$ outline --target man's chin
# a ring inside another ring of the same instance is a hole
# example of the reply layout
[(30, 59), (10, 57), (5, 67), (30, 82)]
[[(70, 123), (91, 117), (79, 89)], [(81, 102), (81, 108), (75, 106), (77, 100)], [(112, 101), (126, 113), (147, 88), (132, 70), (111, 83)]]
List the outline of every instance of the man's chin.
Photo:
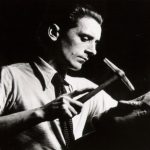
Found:
[(71, 66), (69, 69), (73, 71), (78, 71), (82, 69), (82, 65), (73, 65), (75, 66)]

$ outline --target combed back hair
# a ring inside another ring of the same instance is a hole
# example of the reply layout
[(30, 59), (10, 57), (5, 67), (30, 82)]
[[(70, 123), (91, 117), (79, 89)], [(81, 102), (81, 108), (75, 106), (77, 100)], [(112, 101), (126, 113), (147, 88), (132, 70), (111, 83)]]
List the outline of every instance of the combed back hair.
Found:
[(69, 18), (68, 18), (70, 22), (71, 23), (75, 25), (76, 25), (77, 20), (84, 17), (90, 17), (94, 19), (101, 25), (102, 23), (102, 18), (100, 14), (99, 14), (95, 11), (94, 10), (91, 6), (88, 5), (84, 6), (76, 5), (73, 11), (69, 14)]
[(51, 42), (46, 40), (48, 40), (48, 28), (51, 24), (55, 23), (56, 24), (60, 27), (62, 33), (63, 33), (71, 28), (75, 27), (77, 25), (78, 19), (85, 17), (90, 17), (96, 20), (100, 25), (101, 26), (103, 21), (101, 15), (92, 8), (92, 6), (85, 4), (80, 4), (66, 3), (61, 5), (63, 6), (60, 6), (56, 3), (52, 3), (49, 5), (47, 5), (47, 9), (45, 9), (45, 12), (43, 16), (44, 16), (41, 22), (40, 27), (39, 29), (38, 27), (38, 33), (40, 38), (44, 43), (47, 42)]

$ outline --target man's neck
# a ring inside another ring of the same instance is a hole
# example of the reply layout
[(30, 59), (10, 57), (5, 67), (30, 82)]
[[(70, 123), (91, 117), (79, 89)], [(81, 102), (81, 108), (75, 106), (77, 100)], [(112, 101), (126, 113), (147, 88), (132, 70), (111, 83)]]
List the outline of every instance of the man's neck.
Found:
[(62, 64), (57, 62), (54, 58), (53, 60), (49, 60), (48, 62), (60, 75), (64, 78), (67, 73), (67, 67), (66, 69), (65, 65)]

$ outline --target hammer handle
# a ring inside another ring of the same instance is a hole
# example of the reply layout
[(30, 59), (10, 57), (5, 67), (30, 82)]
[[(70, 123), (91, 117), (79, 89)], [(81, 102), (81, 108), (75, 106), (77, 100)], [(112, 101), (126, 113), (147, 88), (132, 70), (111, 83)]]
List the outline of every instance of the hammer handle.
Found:
[(92, 97), (105, 88), (113, 82), (119, 78), (117, 77), (119, 76), (115, 75), (108, 80), (102, 84), (92, 91), (85, 95), (79, 98), (78, 101), (82, 102), (83, 104), (85, 102)]

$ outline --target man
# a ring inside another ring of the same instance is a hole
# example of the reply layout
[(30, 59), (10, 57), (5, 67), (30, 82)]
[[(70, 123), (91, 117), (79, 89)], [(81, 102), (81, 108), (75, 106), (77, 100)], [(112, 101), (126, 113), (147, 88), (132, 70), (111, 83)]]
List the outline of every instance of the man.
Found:
[[(76, 140), (85, 134), (94, 129), (92, 122), (93, 118), (99, 118), (102, 113), (112, 107), (117, 107), (118, 102), (111, 98), (106, 92), (102, 91), (85, 103), (83, 104), (76, 99), (90, 90), (98, 86), (86, 79), (68, 76), (66, 72), (70, 69), (76, 71), (81, 69), (83, 64), (91, 58), (89, 57), (96, 55), (96, 45), (99, 41), (101, 36), (101, 26), (102, 20), (100, 15), (93, 10), (85, 6), (75, 6), (68, 11), (67, 13), (63, 12), (63, 15), (57, 15), (53, 18), (48, 18), (54, 20), (54, 22), (44, 20), (39, 33), (40, 37), (40, 41), (44, 44), (46, 52), (46, 57), (44, 58), (38, 57), (34, 62), (14, 64), (12, 65), (3, 67), (1, 71), (0, 96), (0, 142), (1, 149), (4, 150), (61, 150), (66, 149), (66, 141), (61, 126), (61, 120), (67, 120), (72, 117), (73, 125), (73, 133)], [(53, 81), (54, 77), (57, 73), (64, 79), (65, 89), (68, 92), (57, 96), (55, 84)]]

